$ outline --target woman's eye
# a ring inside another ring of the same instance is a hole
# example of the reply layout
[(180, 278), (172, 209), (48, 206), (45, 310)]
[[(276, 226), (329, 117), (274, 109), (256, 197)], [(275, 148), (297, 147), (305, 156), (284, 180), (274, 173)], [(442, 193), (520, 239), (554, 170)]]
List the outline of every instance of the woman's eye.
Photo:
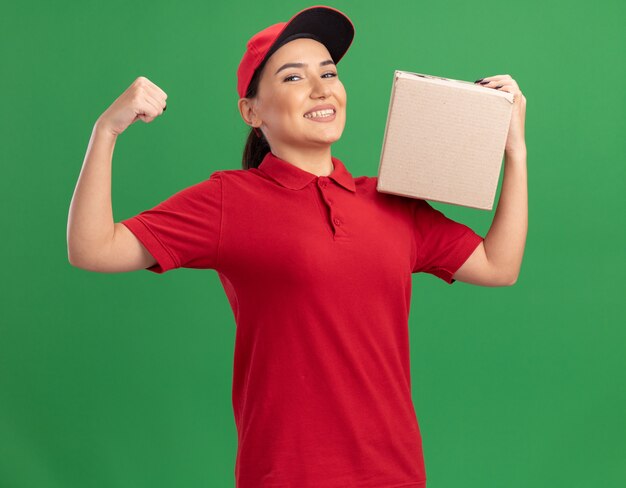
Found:
[[(327, 72), (329, 73), (324, 73), (322, 76), (322, 77), (326, 77), (326, 75), (331, 75), (330, 77), (332, 78), (338, 75), (337, 74), (331, 71)], [(284, 82), (285, 81), (289, 81), (293, 78), (301, 78), (297, 75), (292, 75), (285, 78)]]

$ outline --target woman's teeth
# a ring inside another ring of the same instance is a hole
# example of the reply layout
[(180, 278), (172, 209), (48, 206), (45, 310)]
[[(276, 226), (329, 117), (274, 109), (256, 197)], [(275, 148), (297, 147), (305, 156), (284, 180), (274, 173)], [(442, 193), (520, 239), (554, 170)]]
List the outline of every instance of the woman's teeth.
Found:
[(324, 110), (308, 113), (303, 116), (306, 118), (314, 118), (327, 117), (334, 114), (334, 110), (330, 109), (326, 109), (328, 110)]

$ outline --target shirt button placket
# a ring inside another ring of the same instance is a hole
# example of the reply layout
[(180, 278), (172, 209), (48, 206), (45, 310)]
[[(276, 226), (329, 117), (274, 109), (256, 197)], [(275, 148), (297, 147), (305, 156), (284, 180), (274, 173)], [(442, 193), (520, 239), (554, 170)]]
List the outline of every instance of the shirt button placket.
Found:
[[(329, 181), (327, 177), (318, 177), (318, 184), (320, 188), (323, 199), (325, 200), (329, 207), (333, 206), (333, 200), (330, 198), (328, 198), (328, 189)], [(341, 219), (336, 216), (334, 210), (330, 208), (328, 209), (330, 221), (333, 225), (333, 233), (336, 234), (337, 232), (337, 228), (342, 225)]]

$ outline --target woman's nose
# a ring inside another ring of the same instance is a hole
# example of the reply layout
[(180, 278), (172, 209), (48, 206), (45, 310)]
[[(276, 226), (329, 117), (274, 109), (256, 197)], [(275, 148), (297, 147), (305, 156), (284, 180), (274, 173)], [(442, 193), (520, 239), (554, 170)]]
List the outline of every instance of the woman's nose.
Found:
[(311, 98), (319, 98), (321, 97), (326, 98), (330, 95), (330, 89), (327, 84), (324, 83), (324, 80), (317, 78), (316, 77), (312, 83), (311, 92)]

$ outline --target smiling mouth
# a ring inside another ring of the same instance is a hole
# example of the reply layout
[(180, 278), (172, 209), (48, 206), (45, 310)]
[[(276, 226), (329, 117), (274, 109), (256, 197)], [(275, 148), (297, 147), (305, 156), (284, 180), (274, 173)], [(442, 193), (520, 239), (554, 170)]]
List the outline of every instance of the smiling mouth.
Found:
[(333, 116), (335, 114), (335, 110), (331, 109), (323, 109), (325, 110), (321, 110), (305, 114), (304, 117), (309, 119), (316, 118), (324, 118)]

